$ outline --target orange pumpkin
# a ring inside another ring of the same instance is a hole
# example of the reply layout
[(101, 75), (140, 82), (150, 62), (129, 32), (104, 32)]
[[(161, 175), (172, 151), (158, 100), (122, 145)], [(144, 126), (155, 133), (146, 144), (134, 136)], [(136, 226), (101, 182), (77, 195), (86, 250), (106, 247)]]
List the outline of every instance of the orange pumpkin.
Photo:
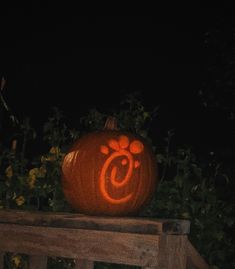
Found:
[(67, 200), (75, 210), (86, 214), (97, 215), (110, 215), (115, 216), (128, 215), (136, 213), (150, 200), (155, 189), (157, 181), (157, 170), (155, 157), (147, 143), (140, 137), (127, 132), (118, 131), (116, 124), (116, 120), (111, 117), (107, 119), (104, 130), (95, 132), (85, 135), (76, 141), (63, 160), (62, 171), (62, 180), (64, 193)]

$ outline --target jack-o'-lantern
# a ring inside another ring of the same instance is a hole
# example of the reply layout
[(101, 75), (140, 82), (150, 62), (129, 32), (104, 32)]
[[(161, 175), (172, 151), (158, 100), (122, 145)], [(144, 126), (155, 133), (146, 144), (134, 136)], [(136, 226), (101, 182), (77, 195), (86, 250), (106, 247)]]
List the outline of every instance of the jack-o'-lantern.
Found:
[(66, 199), (76, 211), (87, 214), (94, 215), (107, 215), (118, 216), (131, 215), (136, 213), (148, 203), (155, 189), (157, 181), (157, 169), (155, 157), (150, 147), (143, 138), (128, 132), (123, 132), (117, 129), (116, 119), (109, 116), (103, 130), (90, 133), (85, 135), (76, 141), (64, 158), (62, 166), (62, 179), (63, 189)]

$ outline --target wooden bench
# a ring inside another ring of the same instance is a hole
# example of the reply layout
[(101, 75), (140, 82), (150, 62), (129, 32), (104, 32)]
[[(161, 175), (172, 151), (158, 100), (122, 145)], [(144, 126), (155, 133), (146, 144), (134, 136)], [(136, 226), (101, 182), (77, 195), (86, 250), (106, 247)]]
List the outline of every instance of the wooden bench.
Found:
[(4, 252), (23, 253), (29, 255), (29, 269), (46, 269), (48, 256), (71, 258), (76, 260), (75, 269), (94, 269), (94, 261), (121, 264), (135, 265), (145, 269), (208, 269), (209, 267), (188, 240), (188, 236), (190, 228), (190, 223), (186, 220), (164, 220), (144, 218), (95, 217), (69, 213), (32, 212), (9, 210), (0, 210), (0, 269), (3, 269), (3, 262)]

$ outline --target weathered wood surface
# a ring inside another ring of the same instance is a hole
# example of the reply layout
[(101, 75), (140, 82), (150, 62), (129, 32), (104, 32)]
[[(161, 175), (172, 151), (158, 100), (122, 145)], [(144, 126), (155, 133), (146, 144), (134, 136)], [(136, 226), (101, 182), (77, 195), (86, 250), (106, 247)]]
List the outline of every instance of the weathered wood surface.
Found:
[(185, 269), (186, 267), (186, 258), (187, 260), (186, 253), (186, 246), (187, 236), (167, 235), (160, 237), (159, 242), (158, 263), (158, 267), (156, 268), (173, 269), (175, 268), (180, 269)]
[(0, 252), (0, 269), (3, 269), (4, 261), (4, 252), (1, 252), (1, 249)]
[(84, 229), (89, 230), (112, 231), (126, 233), (153, 234), (189, 234), (190, 226), (190, 222), (186, 220), (165, 220), (150, 218), (109, 217), (86, 216), (86, 215), (68, 213), (36, 212), (19, 211), (11, 210), (0, 210), (0, 223), (17, 224), (35, 226), (55, 227)]
[(208, 269), (210, 268), (206, 262), (203, 258), (194, 247), (190, 242), (190, 241), (187, 240), (186, 249), (187, 247), (187, 269)]
[(164, 220), (145, 218), (95, 217), (69, 213), (35, 212), (29, 212), (13, 210), (0, 210), (0, 269), (3, 269), (3, 252), (18, 252), (30, 255), (29, 266), (30, 269), (46, 269), (47, 263), (47, 256), (51, 256), (64, 257), (76, 259), (76, 269), (94, 269), (94, 261), (108, 262), (141, 266), (142, 269), (210, 269), (207, 264), (188, 240), (187, 236), (190, 226), (189, 221), (183, 220)]
[(147, 235), (131, 233), (125, 233), (105, 231), (99, 231), (80, 229), (43, 227), (16, 225), (18, 224), (6, 224), (0, 223), (0, 250), (12, 252), (19, 252), (31, 255), (41, 255), (65, 257), (79, 259), (84, 259), (94, 261), (129, 264), (132, 265), (153, 267), (156, 265), (159, 245), (159, 235)]
[[(143, 269), (163, 269), (161, 268), (160, 268), (157, 266), (153, 267), (140, 267)], [(164, 269), (165, 269), (165, 268), (164, 267)]]
[(29, 257), (29, 268), (27, 269), (47, 269), (47, 256), (43, 255), (44, 256), (32, 255), (30, 256)]
[(76, 260), (76, 263), (74, 269), (94, 269), (94, 263), (93, 261), (83, 260)]

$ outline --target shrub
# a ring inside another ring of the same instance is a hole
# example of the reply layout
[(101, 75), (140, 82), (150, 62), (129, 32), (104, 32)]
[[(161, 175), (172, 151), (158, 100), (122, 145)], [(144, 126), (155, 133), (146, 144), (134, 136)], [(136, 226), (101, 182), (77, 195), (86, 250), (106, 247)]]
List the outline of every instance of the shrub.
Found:
[[(112, 112), (120, 123), (120, 127), (139, 134), (148, 139), (152, 144), (156, 152), (160, 171), (160, 183), (151, 204), (141, 212), (139, 216), (148, 216), (162, 218), (172, 218), (189, 219), (191, 223), (190, 239), (199, 251), (214, 268), (231, 268), (235, 266), (234, 259), (234, 243), (232, 237), (234, 222), (234, 208), (229, 200), (225, 199), (225, 194), (230, 186), (230, 181), (223, 169), (215, 160), (214, 156), (208, 156), (207, 160), (202, 162), (193, 152), (190, 147), (182, 148), (174, 145), (175, 151), (171, 145), (172, 131), (168, 132), (167, 137), (160, 143), (150, 139), (149, 129), (158, 109), (154, 107), (153, 111), (147, 111), (141, 101), (134, 95), (128, 95), (120, 105), (120, 110)], [(0, 159), (0, 208), (10, 208), (31, 209), (47, 211), (72, 211), (63, 196), (60, 179), (61, 165), (65, 153), (74, 140), (78, 138), (80, 133), (103, 127), (107, 115), (94, 109), (80, 119), (80, 131), (68, 127), (66, 120), (58, 109), (54, 108), (52, 114), (44, 125), (41, 137), (37, 137), (35, 130), (31, 127), (28, 119), (17, 123), (17, 131), (11, 135), (12, 139), (7, 143), (2, 143)], [(17, 254), (12, 255), (8, 254), (6, 258), (6, 268), (26, 268), (26, 258)], [(73, 261), (60, 258), (51, 258), (49, 262), (50, 268), (72, 268)], [(33, 143), (40, 143), (45, 151), (35, 155), (30, 148)], [(96, 264), (96, 268), (113, 268), (113, 265)], [(130, 268), (124, 266), (121, 268)]]

